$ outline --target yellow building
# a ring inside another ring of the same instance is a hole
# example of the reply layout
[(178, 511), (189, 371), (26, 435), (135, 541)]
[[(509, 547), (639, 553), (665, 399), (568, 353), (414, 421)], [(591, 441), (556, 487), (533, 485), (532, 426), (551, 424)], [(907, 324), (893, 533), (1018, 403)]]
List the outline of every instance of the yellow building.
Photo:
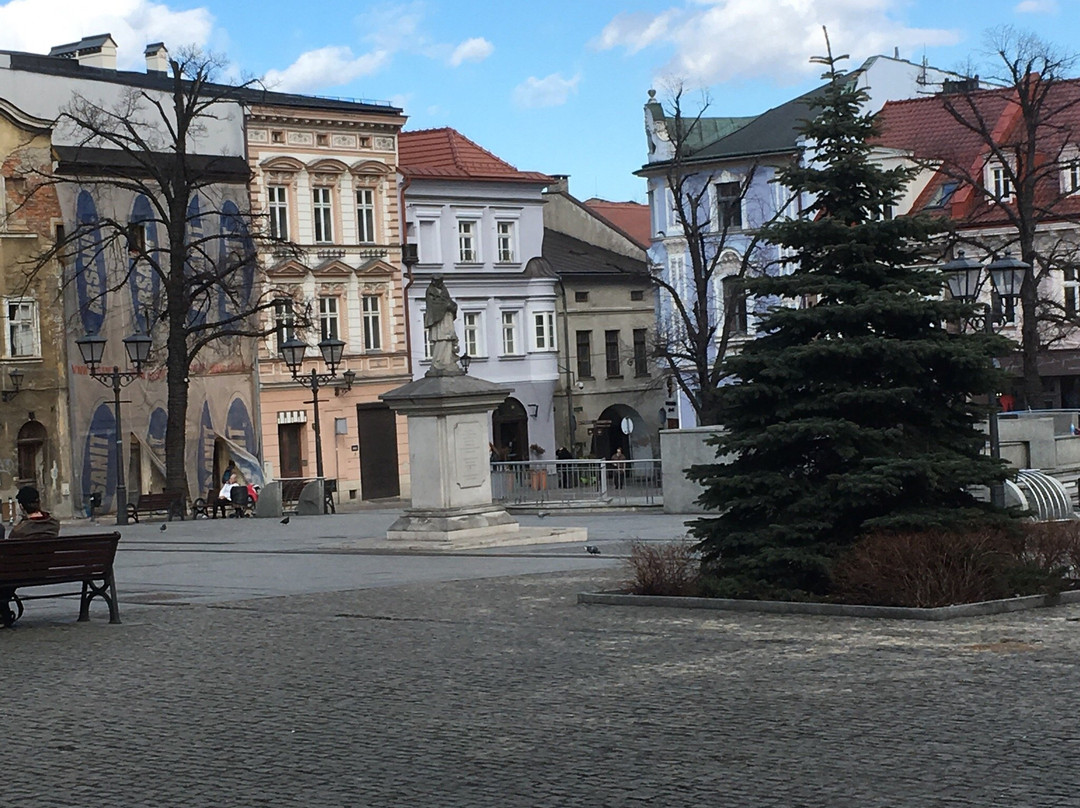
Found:
[[(281, 295), (275, 314), (275, 333), (262, 342), (259, 355), (261, 430), (267, 479), (318, 476), (312, 393), (294, 380), (279, 351), (281, 343), (295, 336), (309, 345), (300, 374), (328, 371), (315, 345), (325, 338), (342, 339), (346, 346), (336, 377), (318, 392), (324, 477), (336, 481), (340, 501), (408, 495), (409, 472), (406, 425), (377, 396), (410, 380), (401, 255), (401, 216), (395, 181), (398, 135), (406, 119), (397, 108), (375, 103), (338, 101), (278, 93), (261, 93), (248, 100), (247, 137), (253, 210), (263, 213), (271, 234), (299, 248), (261, 255), (264, 292)], [(351, 389), (345, 390), (340, 381), (347, 370), (354, 374)], [(298, 315), (311, 323), (307, 330), (297, 329)]]

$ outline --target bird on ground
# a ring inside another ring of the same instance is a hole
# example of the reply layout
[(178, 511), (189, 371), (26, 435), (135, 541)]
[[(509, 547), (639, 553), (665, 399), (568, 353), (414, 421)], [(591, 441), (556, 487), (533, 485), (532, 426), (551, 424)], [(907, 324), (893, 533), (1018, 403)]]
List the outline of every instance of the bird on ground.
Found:
[(280, 522), (280, 524), (284, 525), (288, 525), (290, 521), (290, 516), (285, 516)]
[(160, 531), (164, 531), (167, 529), (167, 525), (163, 523), (160, 527)]
[(597, 546), (593, 545), (588, 545), (584, 548), (588, 553), (593, 555), (597, 555), (602, 554), (600, 550)]
[(549, 512), (544, 511), (542, 512), (538, 512), (537, 515), (538, 518), (542, 519), (546, 518), (549, 514)]

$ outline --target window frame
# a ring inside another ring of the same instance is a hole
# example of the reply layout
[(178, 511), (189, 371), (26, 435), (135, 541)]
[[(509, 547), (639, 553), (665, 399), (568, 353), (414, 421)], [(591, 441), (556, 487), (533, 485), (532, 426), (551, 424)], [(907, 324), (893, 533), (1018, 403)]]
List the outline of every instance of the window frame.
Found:
[(1080, 274), (1075, 266), (1065, 266), (1062, 270), (1063, 304), (1064, 313), (1066, 317), (1075, 318), (1080, 311)]
[(992, 203), (1000, 203), (1013, 202), (1015, 191), (1008, 167), (1000, 163), (993, 163), (988, 166), (989, 191)]
[(635, 373), (635, 377), (641, 378), (650, 376), (648, 368), (648, 328), (634, 328), (633, 333), (633, 365)]
[(383, 350), (383, 334), (382, 329), (383, 325), (381, 295), (373, 294), (363, 294), (361, 298), (361, 309), (363, 328), (363, 343), (365, 352), (378, 352)]
[[(577, 330), (575, 333), (575, 355), (577, 371), (577, 377), (580, 379), (593, 379), (591, 356), (591, 330)], [(582, 353), (583, 346), (585, 350), (584, 356)]]
[(337, 295), (323, 295), (318, 297), (318, 311), (320, 340), (331, 339), (341, 339), (341, 325), (339, 299)]
[(295, 301), (290, 297), (281, 296), (274, 299), (273, 304), (274, 332), (277, 343), (276, 348), (279, 353), (282, 344), (290, 339), (298, 336), (296, 324)]
[(616, 329), (605, 330), (605, 369), (607, 378), (623, 378), (621, 363), (620, 330)]
[[(715, 221), (718, 232), (741, 231), (745, 228), (744, 220), (743, 203), (745, 195), (742, 182), (729, 180), (714, 182), (713, 187), (716, 214)], [(735, 189), (734, 195), (721, 192), (725, 186), (728, 190)]]
[[(376, 231), (376, 192), (374, 188), (368, 187), (358, 187), (356, 191), (357, 235), (357, 244), (377, 244)], [(366, 195), (370, 198), (365, 201), (361, 200), (362, 195)]]
[[(289, 240), (289, 215), (288, 186), (280, 184), (267, 185), (267, 205), (270, 227), (270, 237), (284, 240)], [(279, 191), (282, 199), (275, 199), (274, 191)]]
[[(333, 220), (334, 216), (333, 199), (333, 188), (329, 186), (319, 185), (312, 187), (312, 235), (314, 244), (334, 244), (334, 233)], [(325, 231), (320, 234), (320, 224)]]
[[(457, 236), (457, 263), (464, 264), (473, 264), (482, 263), (480, 255), (479, 226), (479, 220), (472, 218), (458, 218), (456, 230)], [(467, 238), (469, 247), (464, 246)]]
[[(514, 263), (518, 262), (517, 235), (517, 221), (510, 219), (498, 219), (496, 223), (496, 261), (501, 264)], [(508, 228), (508, 232), (502, 232), (504, 227)], [(504, 241), (507, 246), (504, 248)]]
[(483, 319), (483, 311), (462, 311), (462, 343), (465, 353), (474, 358), (485, 355), (481, 350), (484, 344), (482, 339)]
[(535, 351), (557, 351), (557, 344), (554, 311), (541, 311), (533, 313), (533, 343)]
[[(36, 298), (30, 297), (5, 297), (3, 313), (4, 321), (4, 357), (8, 359), (21, 360), (42, 358), (42, 346), (40, 322), (40, 307)], [(30, 316), (27, 320), (30, 339), (30, 352), (16, 354), (14, 349), (16, 340), (12, 329), (16, 322), (23, 322), (12, 318), (12, 307), (27, 307)]]
[(721, 278), (721, 283), (724, 322), (725, 327), (734, 307), (735, 324), (729, 333), (733, 335), (745, 335), (749, 333), (748, 302), (748, 296), (742, 285), (740, 277), (732, 275)]
[(500, 311), (500, 347), (502, 356), (520, 356), (524, 354), (520, 349), (521, 342), (520, 335), (520, 310), (514, 309), (505, 309)]

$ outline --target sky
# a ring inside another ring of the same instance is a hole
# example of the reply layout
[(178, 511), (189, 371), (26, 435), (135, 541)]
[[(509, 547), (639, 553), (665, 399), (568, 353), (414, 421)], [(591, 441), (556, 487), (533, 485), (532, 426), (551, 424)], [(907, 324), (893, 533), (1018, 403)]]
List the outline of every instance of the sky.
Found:
[(108, 31), (117, 40), (119, 68), (142, 70), (144, 45), (161, 40), (172, 50), (191, 43), (228, 59), (226, 79), (262, 78), (271, 89), (337, 97), (388, 101), (404, 109), (410, 130), (450, 126), (519, 169), (569, 175), (572, 195), (645, 202), (645, 185), (631, 173), (647, 160), (642, 111), (651, 87), (662, 101), (680, 81), (691, 107), (708, 97), (710, 115), (754, 115), (796, 96), (819, 84), (820, 68), (807, 61), (825, 50), (820, 26), (827, 25), (835, 53), (852, 55), (846, 66), (853, 68), (871, 55), (900, 53), (900, 57), (950, 70), (985, 59), (987, 29), (1008, 24), (1062, 47), (1080, 41), (1080, 0), (545, 0), (536, 3), (519, 0), (321, 0), (317, 2), (225, 0), (0, 0), (0, 49), (47, 53), (50, 47)]

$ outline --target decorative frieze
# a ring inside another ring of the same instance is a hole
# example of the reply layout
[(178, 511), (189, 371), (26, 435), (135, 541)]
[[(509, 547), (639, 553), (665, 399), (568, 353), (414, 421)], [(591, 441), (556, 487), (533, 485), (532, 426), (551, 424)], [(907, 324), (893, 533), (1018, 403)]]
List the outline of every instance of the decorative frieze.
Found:
[(248, 141), (252, 143), (269, 143), (269, 131), (264, 129), (248, 129)]
[(357, 135), (347, 134), (333, 134), (331, 138), (332, 146), (336, 148), (355, 149), (358, 147)]
[(377, 136), (374, 139), (374, 146), (376, 150), (387, 151), (393, 151), (395, 148), (395, 141), (393, 137)]
[(292, 145), (309, 146), (314, 145), (314, 135), (309, 132), (303, 132), (291, 131), (287, 133), (287, 142)]

